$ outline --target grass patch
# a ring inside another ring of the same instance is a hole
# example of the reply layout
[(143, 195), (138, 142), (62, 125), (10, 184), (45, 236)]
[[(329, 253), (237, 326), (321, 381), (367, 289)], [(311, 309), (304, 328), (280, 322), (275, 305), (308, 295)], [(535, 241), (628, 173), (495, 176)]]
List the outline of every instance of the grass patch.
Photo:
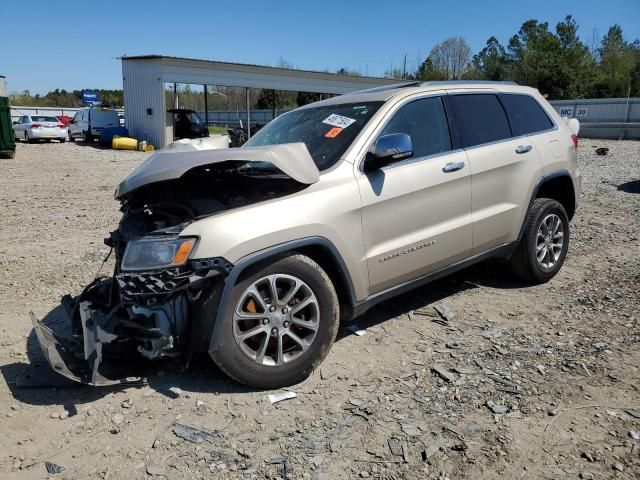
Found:
[(215, 135), (222, 134), (227, 134), (227, 128), (223, 127), (216, 127), (218, 126), (211, 127), (211, 125), (208, 129), (210, 134), (217, 134)]

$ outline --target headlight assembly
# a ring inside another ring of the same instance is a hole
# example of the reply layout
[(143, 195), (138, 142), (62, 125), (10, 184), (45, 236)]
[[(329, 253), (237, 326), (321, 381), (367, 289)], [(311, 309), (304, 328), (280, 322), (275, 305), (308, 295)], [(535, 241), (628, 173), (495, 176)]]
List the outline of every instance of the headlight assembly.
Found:
[(187, 260), (197, 240), (191, 237), (162, 237), (154, 238), (150, 237), (137, 240), (128, 241), (121, 264), (121, 269), (125, 271), (140, 270), (149, 270), (173, 267), (183, 265)]

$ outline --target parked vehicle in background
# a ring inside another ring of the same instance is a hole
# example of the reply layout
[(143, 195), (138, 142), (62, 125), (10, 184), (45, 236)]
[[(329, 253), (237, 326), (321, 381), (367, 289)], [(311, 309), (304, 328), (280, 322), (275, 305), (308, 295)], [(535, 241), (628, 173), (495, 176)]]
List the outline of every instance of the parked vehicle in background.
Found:
[(62, 143), (66, 142), (68, 133), (67, 128), (55, 116), (33, 115), (23, 115), (18, 121), (13, 124), (13, 130), (17, 141), (24, 140), (30, 143), (40, 140), (57, 140)]
[(97, 279), (76, 298), (63, 298), (71, 338), (57, 336), (33, 316), (34, 327), (45, 354), (57, 372), (90, 385), (114, 382), (112, 363), (124, 358), (157, 359), (206, 350), (221, 369), (237, 381), (259, 388), (277, 388), (302, 381), (320, 364), (335, 339), (340, 321), (349, 321), (384, 300), (488, 258), (503, 258), (523, 281), (532, 284), (547, 282), (559, 272), (569, 249), (570, 221), (576, 209), (581, 177), (577, 167), (578, 121), (562, 119), (537, 90), (512, 84), (485, 82), (413, 82), (335, 97), (288, 112), (273, 120), (240, 148), (200, 151), (178, 144), (157, 152), (127, 177), (115, 191), (124, 217), (105, 243), (115, 249), (114, 277)]
[(200, 118), (194, 110), (186, 109), (171, 109), (167, 111), (173, 115), (174, 136), (174, 140), (177, 140), (185, 138), (189, 139), (200, 138), (209, 136), (209, 131), (207, 126)]
[(61, 115), (56, 117), (60, 122), (61, 123), (66, 126), (69, 124), (72, 119), (72, 117), (65, 115)]
[(68, 126), (68, 137), (70, 141), (80, 139), (86, 142), (92, 142), (100, 137), (103, 130), (107, 128), (116, 127), (120, 127), (120, 120), (117, 110), (94, 107), (81, 109), (77, 112)]

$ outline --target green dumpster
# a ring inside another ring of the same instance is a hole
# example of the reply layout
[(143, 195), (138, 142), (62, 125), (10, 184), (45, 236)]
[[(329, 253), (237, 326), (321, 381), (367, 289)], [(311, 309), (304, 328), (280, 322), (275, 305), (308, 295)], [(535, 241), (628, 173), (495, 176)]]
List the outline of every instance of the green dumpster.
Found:
[(0, 97), (0, 158), (3, 157), (13, 158), (15, 153), (15, 140), (12, 125), (10, 111), (9, 102), (7, 97)]

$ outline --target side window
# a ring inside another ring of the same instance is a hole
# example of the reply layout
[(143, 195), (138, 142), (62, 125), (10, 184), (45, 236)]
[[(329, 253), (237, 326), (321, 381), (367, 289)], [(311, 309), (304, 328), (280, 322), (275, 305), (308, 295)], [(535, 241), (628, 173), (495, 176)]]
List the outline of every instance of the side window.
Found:
[(511, 131), (507, 116), (497, 96), (493, 94), (464, 94), (464, 95), (451, 95), (451, 103), (455, 112), (455, 116), (461, 131), (462, 139), (462, 146), (465, 148), (496, 141), (512, 137)]
[(514, 136), (524, 135), (549, 129), (553, 127), (553, 124), (543, 109), (535, 99), (527, 95), (513, 94), (502, 94), (500, 98), (508, 114)]
[(413, 101), (401, 107), (394, 115), (381, 132), (379, 136), (395, 133), (406, 133), (412, 138), (414, 157), (421, 157), (451, 150), (451, 141), (446, 117), (441, 97), (430, 97)]

